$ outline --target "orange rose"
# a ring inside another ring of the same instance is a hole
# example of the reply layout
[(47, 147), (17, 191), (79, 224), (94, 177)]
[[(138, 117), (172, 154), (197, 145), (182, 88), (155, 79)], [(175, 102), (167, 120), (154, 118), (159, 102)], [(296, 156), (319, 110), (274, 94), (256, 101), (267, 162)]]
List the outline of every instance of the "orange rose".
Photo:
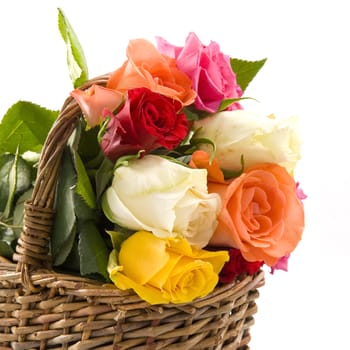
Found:
[[(208, 181), (208, 189), (210, 193), (214, 192), (219, 194), (222, 200), (222, 210), (218, 217), (219, 224), (211, 239), (209, 244), (214, 246), (239, 248), (246, 261), (263, 261), (270, 266), (275, 265), (280, 258), (289, 254), (294, 250), (301, 238), (304, 227), (304, 208), (296, 193), (296, 184), (285, 168), (273, 163), (265, 163), (246, 169), (242, 175), (229, 181), (220, 181), (216, 175), (214, 181)], [(194, 152), (191, 165), (203, 167), (203, 153)], [(210, 166), (206, 165), (209, 174), (221, 172), (214, 161)], [(198, 157), (202, 165), (195, 161)]]
[(174, 99), (180, 101), (184, 106), (189, 105), (194, 102), (196, 94), (192, 87), (192, 83), (189, 77), (177, 68), (175, 59), (169, 57), (160, 53), (152, 43), (144, 39), (130, 40), (127, 50), (127, 54), (128, 60), (117, 70), (112, 74), (107, 84), (107, 87), (113, 89), (123, 92), (134, 88), (145, 87), (153, 91)]

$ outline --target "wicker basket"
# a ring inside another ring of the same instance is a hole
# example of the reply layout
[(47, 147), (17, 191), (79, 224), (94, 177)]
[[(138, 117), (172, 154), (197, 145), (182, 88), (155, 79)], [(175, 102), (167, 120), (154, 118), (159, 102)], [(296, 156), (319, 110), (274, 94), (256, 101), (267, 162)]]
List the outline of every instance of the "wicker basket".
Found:
[[(230, 284), (218, 287), (207, 296), (186, 304), (149, 305), (132, 292), (119, 291), (114, 285), (100, 283), (94, 280), (56, 272), (52, 270), (49, 252), (50, 233), (54, 215), (53, 209), (58, 172), (64, 147), (81, 117), (81, 110), (73, 98), (69, 97), (65, 102), (58, 118), (48, 136), (40, 159), (38, 173), (31, 200), (25, 204), (24, 223), (22, 233), (17, 245), (13, 263), (4, 261), (0, 263), (0, 349), (168, 349), (231, 349), (247, 350), (250, 337), (249, 330), (253, 322), (253, 316), (257, 311), (255, 300), (258, 296), (257, 288), (264, 284), (264, 274), (262, 270), (253, 276), (246, 276)], [(80, 89), (86, 89), (94, 83), (105, 86), (108, 78), (108, 74), (86, 82)]]

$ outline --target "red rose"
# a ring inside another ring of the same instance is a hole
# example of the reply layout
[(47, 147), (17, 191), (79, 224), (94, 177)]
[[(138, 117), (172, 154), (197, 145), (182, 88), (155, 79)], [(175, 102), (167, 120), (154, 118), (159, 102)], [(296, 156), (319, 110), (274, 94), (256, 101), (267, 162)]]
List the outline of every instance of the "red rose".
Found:
[(121, 155), (134, 154), (143, 149), (147, 153), (158, 148), (163, 147), (170, 150), (176, 148), (186, 136), (188, 131), (188, 123), (184, 113), (179, 112), (182, 106), (180, 102), (151, 91), (146, 88), (136, 88), (128, 91), (126, 100), (121, 110), (115, 115), (109, 112), (107, 113), (111, 118), (101, 141), (101, 147), (105, 155), (114, 162)]
[(258, 271), (263, 264), (263, 261), (250, 262), (246, 261), (239, 250), (234, 248), (229, 250), (230, 259), (224, 266), (220, 273), (219, 278), (221, 283), (230, 283), (238, 276), (245, 273), (252, 275)]

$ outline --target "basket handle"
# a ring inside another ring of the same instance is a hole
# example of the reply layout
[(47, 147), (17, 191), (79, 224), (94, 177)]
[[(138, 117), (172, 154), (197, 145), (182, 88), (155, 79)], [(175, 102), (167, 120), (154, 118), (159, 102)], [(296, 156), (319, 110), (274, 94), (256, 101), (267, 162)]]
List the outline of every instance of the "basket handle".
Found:
[[(23, 225), (20, 237), (17, 242), (16, 251), (13, 256), (13, 260), (17, 262), (16, 271), (20, 272), (22, 284), (29, 290), (36, 293), (40, 288), (34, 286), (31, 280), (31, 272), (35, 269), (52, 269), (52, 263), (50, 253), (50, 238), (55, 212), (54, 207), (56, 188), (62, 155), (66, 144), (70, 136), (75, 129), (82, 115), (80, 107), (72, 97), (68, 97), (65, 102), (60, 112), (45, 141), (41, 154), (38, 167), (37, 177), (35, 181), (32, 195), (30, 199), (25, 203)], [(84, 91), (94, 84), (105, 86), (109, 76), (108, 74), (89, 80), (79, 88)]]

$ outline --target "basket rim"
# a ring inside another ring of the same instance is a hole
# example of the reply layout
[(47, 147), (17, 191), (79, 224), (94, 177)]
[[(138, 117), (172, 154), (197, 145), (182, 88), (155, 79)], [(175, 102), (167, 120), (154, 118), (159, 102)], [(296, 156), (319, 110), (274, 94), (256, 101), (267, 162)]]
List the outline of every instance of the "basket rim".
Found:
[[(54, 271), (55, 270), (42, 268), (31, 271), (31, 282), (33, 286), (41, 291), (45, 288), (60, 288), (65, 291), (65, 294), (83, 298), (94, 297), (98, 297), (102, 300), (113, 300), (124, 308), (128, 306), (134, 309), (136, 304), (139, 307), (149, 307), (153, 308), (162, 307), (171, 307), (175, 305), (178, 307), (185, 307), (189, 305), (200, 307), (220, 301), (231, 296), (243, 295), (252, 290), (261, 288), (265, 283), (265, 272), (261, 269), (253, 275), (241, 275), (230, 283), (224, 284), (218, 284), (212, 292), (205, 296), (197, 298), (191, 302), (181, 303), (158, 304), (152, 305), (142, 299), (131, 289), (123, 291), (119, 289), (112, 283), (98, 281), (87, 277)], [(16, 270), (16, 264), (11, 262), (6, 263), (0, 263), (0, 283), (9, 283), (15, 286), (23, 284), (22, 279), (21, 272)]]

